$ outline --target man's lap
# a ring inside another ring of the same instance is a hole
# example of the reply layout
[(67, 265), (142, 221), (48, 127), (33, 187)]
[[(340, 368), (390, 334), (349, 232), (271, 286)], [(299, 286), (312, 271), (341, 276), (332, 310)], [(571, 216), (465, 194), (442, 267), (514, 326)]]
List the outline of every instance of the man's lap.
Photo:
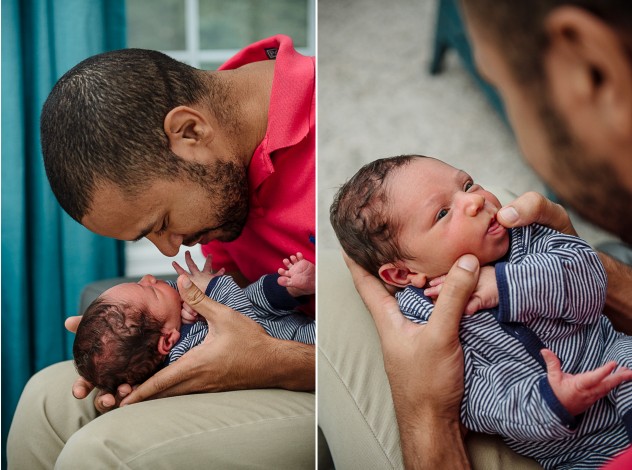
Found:
[[(318, 376), (319, 424), (327, 440), (336, 468), (403, 468), (398, 432), (390, 389), (384, 368), (379, 338), (372, 319), (354, 288), (350, 275), (344, 264), (340, 250), (324, 250), (319, 251), (318, 264), (321, 274), (318, 285), (319, 311), (318, 344)], [(508, 448), (499, 437), (472, 433), (466, 441), (473, 468), (496, 469), (510, 468), (523, 469), (534, 469), (541, 468), (535, 461), (519, 456)]]
[[(52, 366), (35, 375), (26, 387), (11, 430), (8, 452), (9, 461), (12, 468), (37, 468), (37, 463), (49, 469), (60, 451), (57, 468), (75, 467), (77, 462), (88, 461), (100, 468), (122, 465), (126, 468), (171, 468), (176, 464), (188, 468), (207, 468), (210, 462), (219, 468), (251, 467), (256, 466), (274, 468), (314, 468), (314, 394), (274, 390), (254, 390), (222, 393), (190, 395), (150, 401), (118, 409), (97, 418), (91, 399), (76, 401), (69, 391), (77, 375), (71, 361)], [(23, 454), (36, 455), (36, 462)]]

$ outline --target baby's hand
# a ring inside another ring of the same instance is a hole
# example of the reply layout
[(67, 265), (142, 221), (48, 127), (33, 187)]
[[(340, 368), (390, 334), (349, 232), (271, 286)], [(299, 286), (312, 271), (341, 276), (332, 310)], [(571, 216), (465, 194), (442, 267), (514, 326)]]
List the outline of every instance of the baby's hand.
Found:
[(195, 323), (198, 319), (199, 315), (196, 311), (185, 302), (183, 302), (181, 312), (182, 323), (187, 324), (191, 324)]
[(226, 269), (222, 268), (217, 272), (213, 274), (212, 265), (212, 256), (208, 254), (204, 266), (201, 272), (193, 260), (189, 251), (187, 250), (185, 254), (185, 260), (190, 272), (188, 272), (176, 262), (172, 262), (172, 266), (173, 266), (178, 275), (186, 274), (197, 287), (204, 293), (210, 281), (214, 278), (223, 275)]
[(571, 415), (576, 416), (582, 413), (624, 381), (632, 380), (632, 370), (622, 367), (614, 371), (618, 366), (613, 360), (594, 370), (574, 375), (562, 372), (560, 361), (554, 353), (547, 349), (542, 349), (541, 354), (545, 361), (547, 368), (547, 375), (549, 383), (556, 397)]
[(297, 254), (283, 260), (285, 268), (278, 268), (279, 277), (277, 282), (280, 285), (287, 288), (288, 292), (294, 297), (306, 295), (310, 295), (315, 293), (315, 265), (303, 257), (302, 253), (298, 252)]
[[(498, 289), (496, 279), (495, 268), (491, 266), (485, 266), (480, 269), (480, 274), (478, 283), (465, 309), (464, 313), (470, 315), (480, 310), (498, 306), (499, 300)], [(430, 280), (430, 287), (424, 290), (424, 294), (429, 297), (436, 299), (441, 291), (442, 285), (445, 279), (445, 275)]]

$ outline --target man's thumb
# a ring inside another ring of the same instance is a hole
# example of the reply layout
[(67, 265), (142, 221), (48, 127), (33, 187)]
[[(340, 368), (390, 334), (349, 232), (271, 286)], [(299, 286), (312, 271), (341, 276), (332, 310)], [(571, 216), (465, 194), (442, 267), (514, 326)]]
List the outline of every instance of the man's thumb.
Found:
[(206, 297), (203, 292), (200, 291), (186, 274), (183, 274), (178, 277), (177, 282), (178, 286), (178, 290), (183, 301), (184, 301), (190, 306), (195, 309), (195, 306), (204, 300)]

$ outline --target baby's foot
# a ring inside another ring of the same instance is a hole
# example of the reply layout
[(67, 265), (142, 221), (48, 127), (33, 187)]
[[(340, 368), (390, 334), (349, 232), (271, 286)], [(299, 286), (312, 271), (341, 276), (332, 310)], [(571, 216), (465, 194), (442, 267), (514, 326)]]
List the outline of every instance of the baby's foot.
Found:
[(287, 269), (279, 268), (278, 272), (280, 276), (278, 279), (278, 284), (287, 288), (289, 294), (295, 297), (306, 295), (310, 295), (315, 293), (315, 265), (304, 258), (301, 252), (284, 259), (283, 262)]

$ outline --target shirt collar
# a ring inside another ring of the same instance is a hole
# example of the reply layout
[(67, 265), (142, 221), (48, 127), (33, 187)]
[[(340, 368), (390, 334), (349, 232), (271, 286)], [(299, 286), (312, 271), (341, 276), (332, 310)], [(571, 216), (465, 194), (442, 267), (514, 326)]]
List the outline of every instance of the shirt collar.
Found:
[(279, 149), (297, 144), (309, 133), (312, 116), (311, 109), (313, 105), (315, 80), (314, 59), (300, 54), (294, 49), (292, 39), (284, 35), (276, 35), (248, 46), (220, 67), (220, 70), (233, 69), (252, 62), (268, 60), (275, 56), (275, 64), (266, 135), (253, 154), (249, 167), (249, 176), (251, 189), (255, 189), (270, 175), (274, 172), (274, 166), (269, 154)]

